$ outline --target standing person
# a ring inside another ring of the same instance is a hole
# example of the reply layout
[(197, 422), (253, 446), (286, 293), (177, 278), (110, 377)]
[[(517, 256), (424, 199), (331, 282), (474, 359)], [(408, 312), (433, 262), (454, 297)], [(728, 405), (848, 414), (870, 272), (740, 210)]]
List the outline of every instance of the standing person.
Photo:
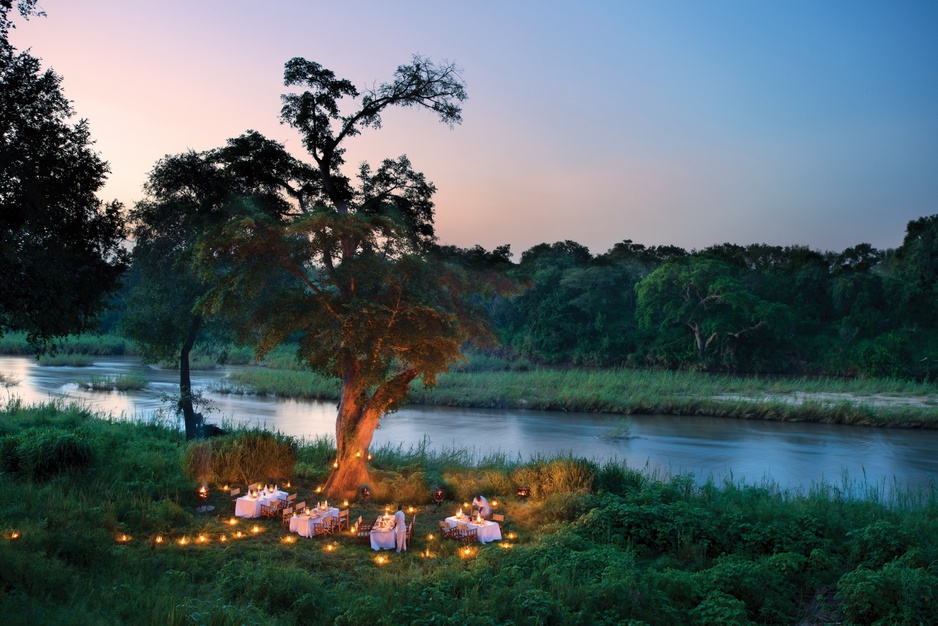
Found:
[(478, 495), (473, 499), (472, 504), (473, 507), (478, 509), (481, 517), (485, 519), (489, 519), (492, 513), (491, 506), (485, 497)]
[(406, 551), (406, 535), (407, 531), (406, 522), (406, 516), (402, 510), (402, 505), (398, 505), (398, 510), (395, 514), (395, 523), (394, 527), (396, 532), (396, 552)]

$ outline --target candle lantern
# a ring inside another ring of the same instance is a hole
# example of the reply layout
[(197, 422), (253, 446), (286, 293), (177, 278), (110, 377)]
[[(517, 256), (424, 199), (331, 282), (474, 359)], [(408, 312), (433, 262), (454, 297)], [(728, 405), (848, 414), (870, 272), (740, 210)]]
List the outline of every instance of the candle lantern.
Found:
[(530, 488), (526, 486), (519, 486), (516, 491), (517, 497), (523, 500), (530, 496)]
[(367, 485), (363, 485), (360, 490), (360, 497), (365, 500), (371, 497), (372, 493), (371, 488)]
[(442, 488), (437, 488), (433, 490), (432, 495), (435, 504), (439, 507), (441, 506), (443, 501), (445, 498), (445, 492)]
[(201, 513), (205, 513), (214, 510), (215, 506), (207, 504), (207, 502), (209, 495), (209, 490), (207, 486), (203, 485), (198, 489), (197, 494), (199, 499), (202, 504), (196, 508), (197, 512)]

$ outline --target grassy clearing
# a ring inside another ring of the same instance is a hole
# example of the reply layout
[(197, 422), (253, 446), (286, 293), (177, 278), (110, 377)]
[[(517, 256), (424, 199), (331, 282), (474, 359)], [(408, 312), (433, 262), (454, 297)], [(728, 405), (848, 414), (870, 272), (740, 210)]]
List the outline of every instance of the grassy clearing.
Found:
[[(938, 385), (893, 379), (820, 379), (746, 378), (691, 372), (636, 370), (537, 370), (527, 371), (491, 371), (451, 373), (441, 376), (436, 387), (426, 390), (418, 384), (411, 395), (411, 403), (440, 406), (553, 410), (623, 414), (655, 414), (700, 415), (747, 419), (814, 422), (889, 427), (938, 428)], [(338, 383), (309, 372), (257, 367), (238, 372), (216, 388), (220, 392), (245, 393), (253, 392), (285, 397), (337, 399), (339, 390)]]
[[(820, 485), (808, 491), (786, 491), (773, 484), (697, 483), (689, 476), (658, 476), (614, 462), (602, 464), (570, 457), (512, 459), (499, 455), (477, 458), (465, 450), (430, 451), (425, 444), (407, 448), (388, 446), (374, 451), (375, 494), (369, 501), (350, 503), (352, 517), (370, 519), (401, 502), (416, 515), (414, 539), (407, 554), (383, 553), (388, 562), (379, 565), (375, 553), (348, 534), (325, 541), (297, 538), (273, 520), (230, 522), (232, 507), (223, 486), (211, 482), (211, 513), (199, 514), (196, 490), (207, 465), (198, 447), (210, 445), (216, 453), (250, 447), (256, 454), (228, 455), (223, 462), (262, 482), (294, 462), (290, 489), (311, 503), (335, 450), (328, 438), (300, 441), (244, 430), (208, 444), (187, 444), (177, 430), (157, 423), (144, 424), (101, 419), (79, 407), (57, 403), (29, 408), (12, 401), (0, 413), (0, 604), (5, 624), (400, 624), (474, 623), (491, 624), (935, 623), (938, 619), (938, 495), (935, 489), (869, 489), (867, 498), (854, 498), (855, 485)], [(479, 492), (498, 500), (512, 539), (461, 553), (459, 544), (439, 539), (436, 523)], [(430, 486), (443, 486), (448, 496), (441, 509), (430, 504)], [(530, 486), (532, 496), (522, 502), (514, 494), (518, 485)]]

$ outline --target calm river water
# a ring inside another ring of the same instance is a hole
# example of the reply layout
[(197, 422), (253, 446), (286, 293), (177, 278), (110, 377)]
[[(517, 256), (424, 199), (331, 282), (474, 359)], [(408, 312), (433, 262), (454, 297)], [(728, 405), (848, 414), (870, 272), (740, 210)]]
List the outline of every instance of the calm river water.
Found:
[[(752, 421), (701, 417), (631, 416), (631, 438), (619, 440), (605, 439), (623, 420), (615, 415), (507, 410), (458, 409), (413, 406), (385, 417), (375, 436), (375, 446), (388, 443), (408, 447), (427, 439), (431, 448), (469, 448), (479, 456), (496, 451), (525, 459), (533, 455), (566, 452), (597, 460), (616, 459), (626, 461), (630, 467), (673, 473), (691, 472), (699, 478), (728, 478), (753, 484), (768, 479), (785, 488), (809, 487), (822, 482), (840, 487), (846, 485), (853, 490), (874, 487), (888, 495), (897, 486), (932, 485), (938, 480), (938, 431), (864, 428), (860, 427)], [(131, 357), (103, 357), (91, 367), (39, 367), (33, 358), (0, 356), (0, 372), (13, 376), (20, 383), (0, 393), (0, 397), (18, 397), (30, 404), (62, 396), (120, 418), (147, 419), (168, 405), (164, 397), (178, 390), (178, 372), (147, 367)], [(245, 423), (299, 437), (334, 434), (335, 404), (246, 395), (222, 395), (206, 392), (215, 410), (207, 415), (211, 422)], [(142, 369), (150, 383), (144, 390), (129, 393), (84, 391), (78, 388), (78, 380), (125, 373)], [(236, 369), (232, 367), (193, 372), (193, 384), (202, 389)]]

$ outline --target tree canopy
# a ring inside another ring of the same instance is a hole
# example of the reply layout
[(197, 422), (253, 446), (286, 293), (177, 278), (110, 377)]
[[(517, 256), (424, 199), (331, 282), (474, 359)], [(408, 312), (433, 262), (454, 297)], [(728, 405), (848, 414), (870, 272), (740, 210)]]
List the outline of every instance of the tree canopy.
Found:
[[(0, 260), (4, 277), (0, 284), (0, 334), (9, 330), (27, 331), (30, 342), (42, 348), (54, 338), (92, 329), (126, 266), (127, 255), (122, 245), (126, 232), (119, 202), (103, 203), (95, 196), (103, 185), (109, 168), (94, 150), (86, 120), (71, 121), (75, 111), (62, 93), (61, 78), (50, 69), (42, 70), (38, 59), (26, 52), (17, 53), (7, 40), (13, 1), (0, 1)], [(35, 14), (35, 1), (22, 1), (16, 4), (22, 16)]]
[(229, 221), (221, 233), (202, 246), (203, 276), (217, 284), (206, 298), (206, 310), (222, 315), (235, 313), (242, 340), (255, 342), (259, 357), (289, 338), (298, 342), (297, 358), (311, 368), (342, 380), (337, 419), (338, 466), (325, 488), (333, 495), (350, 495), (368, 481), (367, 452), (381, 417), (401, 404), (415, 379), (432, 386), (438, 374), (460, 358), (463, 343), (472, 338), (482, 341), (492, 337), (484, 297), (509, 287), (500, 270), (507, 265), (507, 247), (493, 253), (437, 247), (434, 229), (434, 185), (414, 169), (406, 155), (383, 160), (377, 167), (362, 163), (354, 180), (343, 171), (344, 142), (371, 128), (380, 128), (382, 113), (390, 107), (417, 107), (432, 111), (447, 125), (459, 123), (466, 92), (457, 67), (414, 56), (409, 64), (398, 67), (392, 81), (361, 90), (314, 62), (297, 57), (285, 63), (284, 85), (302, 89), (283, 96), (282, 121), (299, 131), (314, 165), (309, 171), (292, 170), (291, 209), (279, 215), (253, 210)]

